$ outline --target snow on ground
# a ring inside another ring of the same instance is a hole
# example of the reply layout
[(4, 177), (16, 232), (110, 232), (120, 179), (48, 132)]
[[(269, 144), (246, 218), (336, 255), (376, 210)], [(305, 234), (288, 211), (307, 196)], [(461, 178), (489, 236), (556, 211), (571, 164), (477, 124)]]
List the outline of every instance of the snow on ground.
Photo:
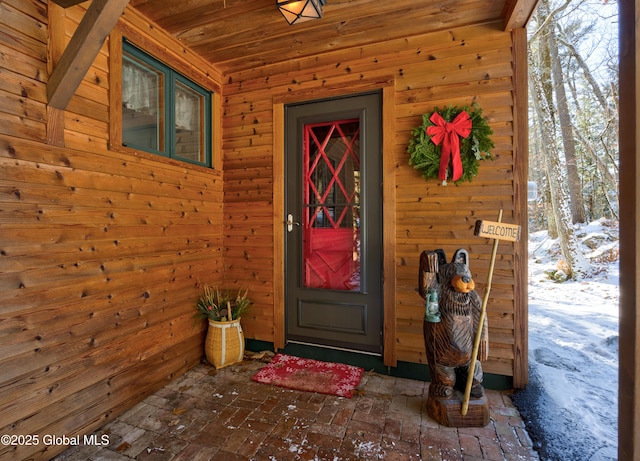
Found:
[(548, 276), (562, 266), (558, 241), (548, 238), (546, 231), (531, 234), (529, 242), (529, 383), (526, 389), (515, 394), (514, 401), (521, 413), (542, 460), (563, 460), (596, 461), (617, 459), (618, 321), (619, 285), (617, 224), (601, 220), (577, 229), (586, 255), (592, 262), (594, 275), (581, 281), (555, 282)]

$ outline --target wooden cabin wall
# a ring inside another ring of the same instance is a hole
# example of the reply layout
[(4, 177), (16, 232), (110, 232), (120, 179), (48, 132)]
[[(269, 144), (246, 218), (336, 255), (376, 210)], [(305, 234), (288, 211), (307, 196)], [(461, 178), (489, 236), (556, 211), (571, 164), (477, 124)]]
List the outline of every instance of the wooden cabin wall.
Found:
[[(64, 114), (63, 146), (47, 145), (47, 113), (46, 102), (48, 30), (64, 30), (64, 42), (56, 35), (51, 44), (68, 42), (84, 11), (81, 6), (55, 12), (64, 22), (49, 26), (48, 3), (40, 0), (2, 0), (0, 10), (0, 434), (73, 436), (90, 433), (197, 363), (203, 355), (204, 324), (194, 324), (192, 317), (198, 280), (214, 283), (222, 279), (222, 173), (218, 170), (197, 167), (151, 155), (109, 149), (109, 47), (106, 43)], [(37, 445), (0, 446), (0, 459), (49, 459), (66, 447), (44, 445), (42, 439)], [(138, 18), (127, 13), (120, 25), (168, 54), (181, 48), (157, 31), (143, 29)], [(195, 58), (184, 66), (207, 67)]]
[[(422, 330), (424, 304), (416, 292), (419, 254), (424, 250), (444, 248), (449, 258), (457, 248), (467, 248), (471, 256), (470, 267), (482, 297), (487, 277), (492, 241), (472, 236), (476, 219), (496, 220), (500, 209), (504, 210), (504, 221), (514, 223), (516, 206), (514, 174), (512, 37), (496, 23), (445, 31), (344, 51), (329, 52), (278, 65), (260, 67), (224, 77), (224, 143), (225, 263), (234, 278), (253, 287), (260, 299), (260, 307), (245, 324), (247, 337), (278, 343), (281, 333), (273, 330), (283, 312), (282, 282), (283, 274), (279, 274), (278, 253), (282, 251), (284, 227), (272, 221), (283, 217), (282, 141), (283, 127), (274, 125), (274, 102), (297, 102), (392, 87), (384, 99), (383, 116), (393, 127), (385, 126), (384, 133), (394, 139), (385, 141), (385, 165), (395, 165), (393, 171), (385, 171), (385, 180), (395, 182), (395, 192), (384, 203), (385, 219), (395, 220), (395, 235), (385, 235), (385, 241), (394, 243), (393, 263), (395, 277), (385, 276), (385, 290), (391, 290), (396, 305), (385, 305), (385, 311), (394, 313), (387, 325), (393, 325), (395, 351), (389, 355), (400, 361), (426, 363)], [(421, 115), (449, 105), (464, 106), (479, 102), (493, 130), (495, 160), (481, 162), (480, 173), (471, 183), (442, 185), (437, 179), (426, 181), (408, 163), (407, 147), (411, 129), (421, 124)], [(483, 368), (488, 372), (512, 377), (514, 368), (516, 297), (514, 244), (502, 243), (499, 247), (488, 312), (490, 335), (490, 358)]]

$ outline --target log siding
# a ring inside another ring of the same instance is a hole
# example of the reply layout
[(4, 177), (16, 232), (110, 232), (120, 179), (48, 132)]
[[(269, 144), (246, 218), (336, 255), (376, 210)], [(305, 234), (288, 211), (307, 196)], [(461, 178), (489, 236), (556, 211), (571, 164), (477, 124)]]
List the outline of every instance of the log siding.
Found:
[[(496, 23), (424, 35), (373, 46), (303, 58), (293, 63), (260, 67), (225, 77), (223, 147), (225, 187), (225, 265), (238, 283), (257, 287), (262, 308), (247, 320), (245, 331), (248, 337), (283, 344), (283, 280), (278, 275), (283, 267), (283, 142), (273, 137), (282, 130), (274, 105), (369, 91), (391, 86), (393, 98), (385, 98), (385, 149), (383, 162), (393, 168), (385, 170), (385, 181), (394, 183), (393, 197), (386, 197), (384, 213), (395, 220), (395, 236), (385, 230), (385, 241), (393, 241), (395, 251), (385, 248), (385, 267), (385, 313), (394, 312), (385, 325), (397, 325), (384, 333), (395, 340), (386, 343), (385, 360), (392, 367), (396, 360), (425, 364), (422, 324), (424, 307), (416, 291), (419, 253), (426, 249), (444, 248), (449, 255), (460, 246), (469, 249), (472, 258), (471, 266), (481, 294), (487, 274), (492, 242), (472, 236), (475, 219), (494, 219), (502, 207), (505, 222), (513, 222), (516, 216), (513, 131), (514, 125), (512, 37)], [(409, 165), (406, 150), (411, 128), (420, 124), (421, 115), (447, 105), (468, 105), (474, 102), (480, 103), (494, 132), (495, 160), (482, 162), (479, 176), (471, 183), (443, 186), (436, 180), (426, 181)], [(486, 371), (510, 376), (514, 375), (515, 317), (523, 312), (515, 303), (515, 246), (504, 242), (499, 248), (489, 313), (491, 356), (485, 367)]]
[[(193, 317), (197, 280), (217, 283), (223, 280), (223, 182), (221, 169), (204, 168), (129, 149), (110, 149), (110, 74), (109, 41), (105, 44), (65, 111), (46, 111), (47, 55), (56, 56), (69, 40), (83, 14), (82, 5), (65, 10), (38, 0), (11, 0), (0, 3), (0, 229), (0, 432), (4, 434), (52, 434), (72, 436), (91, 432), (199, 362), (203, 353), (205, 322), (194, 324)], [(157, 52), (192, 78), (220, 93), (219, 74), (194, 55), (192, 59), (162, 32), (136, 26), (142, 20), (129, 9), (114, 34), (117, 39), (125, 31)], [(0, 448), (0, 459), (49, 459), (66, 447), (38, 445)], [(54, 17), (50, 32), (65, 30), (64, 39), (47, 40), (49, 13)]]
[[(198, 362), (203, 355), (204, 325), (192, 323), (196, 281), (247, 286), (256, 305), (242, 321), (247, 338), (284, 344), (284, 107), (288, 103), (381, 90), (383, 97), (383, 159), (385, 363), (426, 363), (422, 335), (423, 303), (417, 292), (418, 257), (423, 250), (467, 248), (471, 256), (470, 267), (481, 295), (489, 264), (491, 241), (472, 236), (476, 219), (494, 220), (501, 208), (506, 222), (522, 224), (527, 212), (521, 183), (526, 176), (526, 140), (515, 136), (527, 125), (523, 81), (514, 79), (515, 68), (525, 65), (526, 35), (504, 31), (499, 21), (387, 41), (224, 74), (129, 5), (64, 111), (47, 107), (47, 80), (84, 14), (86, 3), (64, 9), (45, 0), (1, 0), (0, 5), (0, 367), (0, 434), (88, 434)], [(214, 169), (204, 168), (121, 147), (118, 122), (119, 56), (123, 35), (214, 93)], [(409, 164), (406, 149), (412, 127), (419, 125), (421, 115), (447, 105), (467, 105), (478, 101), (493, 130), (495, 160), (483, 162), (473, 183), (443, 186), (436, 180), (425, 181)], [(526, 245), (504, 242), (500, 244), (489, 308), (490, 357), (484, 371), (513, 377), (518, 386), (526, 384), (526, 285)], [(0, 459), (49, 459), (65, 448), (40, 446), (0, 447)]]

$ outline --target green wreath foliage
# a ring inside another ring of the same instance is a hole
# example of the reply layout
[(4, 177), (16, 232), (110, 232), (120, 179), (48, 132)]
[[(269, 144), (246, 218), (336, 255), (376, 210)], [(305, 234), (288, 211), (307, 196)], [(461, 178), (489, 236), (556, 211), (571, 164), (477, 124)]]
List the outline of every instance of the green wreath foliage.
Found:
[[(460, 152), (463, 169), (462, 177), (455, 184), (470, 180), (478, 174), (479, 160), (494, 159), (490, 151), (495, 146), (490, 137), (493, 133), (487, 121), (482, 115), (482, 110), (476, 102), (472, 105), (460, 108), (456, 106), (450, 106), (441, 110), (437, 106), (433, 112), (422, 116), (422, 124), (412, 129), (412, 137), (409, 142), (407, 151), (410, 155), (409, 164), (419, 171), (425, 179), (437, 178), (440, 166), (441, 145), (436, 146), (431, 140), (431, 136), (426, 133), (427, 127), (435, 125), (429, 120), (433, 113), (438, 112), (446, 122), (452, 122), (460, 112), (465, 111), (469, 114), (472, 122), (472, 128), (470, 134), (467, 138), (460, 138)], [(451, 164), (447, 170), (447, 178), (452, 177)]]

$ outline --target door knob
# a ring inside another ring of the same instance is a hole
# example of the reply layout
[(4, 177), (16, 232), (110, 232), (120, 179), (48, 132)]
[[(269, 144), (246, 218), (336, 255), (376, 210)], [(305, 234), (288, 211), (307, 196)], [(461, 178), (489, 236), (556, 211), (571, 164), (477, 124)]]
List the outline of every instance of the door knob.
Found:
[(293, 230), (293, 226), (295, 225), (299, 226), (300, 225), (298, 222), (294, 222), (292, 213), (288, 214), (286, 223), (287, 225), (287, 231), (290, 232)]

